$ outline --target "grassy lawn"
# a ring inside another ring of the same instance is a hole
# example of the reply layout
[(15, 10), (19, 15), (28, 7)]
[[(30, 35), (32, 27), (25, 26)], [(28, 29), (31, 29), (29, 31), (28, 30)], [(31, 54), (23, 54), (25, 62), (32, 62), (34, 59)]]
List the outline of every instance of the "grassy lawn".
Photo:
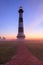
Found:
[(4, 64), (6, 62), (10, 60), (13, 55), (16, 55), (17, 47), (17, 46), (16, 42), (12, 41), (14, 42), (10, 41), (6, 41), (8, 42), (5, 41), (4, 42), (0, 42), (0, 64)]
[(39, 43), (35, 42), (36, 43), (33, 42), (29, 43), (28, 41), (26, 45), (33, 55), (37, 57), (39, 60), (43, 61), (43, 42), (37, 42)]
[[(18, 47), (18, 42), (14, 41), (0, 41), (0, 64), (3, 64), (10, 60), (14, 55), (16, 55)], [(39, 59), (43, 61), (43, 42), (37, 41), (24, 41), (23, 44), (25, 44), (27, 48), (31, 51), (31, 53)], [(20, 41), (19, 43), (21, 44)]]

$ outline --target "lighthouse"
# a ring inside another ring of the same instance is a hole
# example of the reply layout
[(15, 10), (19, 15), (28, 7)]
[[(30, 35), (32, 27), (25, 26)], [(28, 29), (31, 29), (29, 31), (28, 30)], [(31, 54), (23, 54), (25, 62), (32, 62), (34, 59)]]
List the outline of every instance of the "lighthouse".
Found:
[(24, 32), (23, 21), (23, 12), (24, 12), (22, 8), (23, 7), (20, 7), (18, 12), (19, 14), (19, 20), (18, 24), (19, 22), (18, 28), (18, 32), (17, 39), (21, 39), (21, 40), (25, 38)]

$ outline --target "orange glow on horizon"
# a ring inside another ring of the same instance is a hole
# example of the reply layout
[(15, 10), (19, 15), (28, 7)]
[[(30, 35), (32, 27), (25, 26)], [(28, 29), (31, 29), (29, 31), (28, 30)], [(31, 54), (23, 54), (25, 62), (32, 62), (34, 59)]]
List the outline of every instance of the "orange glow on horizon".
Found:
[(43, 39), (43, 36), (39, 35), (41, 36), (37, 35), (28, 35), (27, 34), (26, 39), (31, 39), (35, 40), (35, 39), (39, 40), (37, 39)]
[(16, 36), (14, 35), (5, 35), (5, 38), (8, 39), (16, 39)]
[[(38, 39), (43, 39), (43, 36), (35, 35), (26, 35), (26, 38), (24, 38), (28, 40), (29, 39), (35, 39), (33, 40)], [(5, 35), (6, 39), (17, 39), (16, 36), (17, 35), (6, 35), (6, 37)]]
[[(39, 34), (33, 33), (29, 34), (25, 34), (26, 38), (25, 36), (25, 39), (43, 39), (43, 34), (41, 34), (37, 33)], [(16, 33), (15, 35), (13, 34), (7, 34), (5, 35), (0, 35), (0, 36), (4, 37), (3, 36), (7, 39), (17, 39), (16, 35), (17, 37)]]

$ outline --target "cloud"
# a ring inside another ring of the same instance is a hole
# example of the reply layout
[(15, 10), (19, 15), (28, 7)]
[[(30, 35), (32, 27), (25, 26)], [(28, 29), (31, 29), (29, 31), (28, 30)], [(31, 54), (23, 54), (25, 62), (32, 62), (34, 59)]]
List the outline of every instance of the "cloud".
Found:
[(32, 30), (33, 30), (43, 22), (43, 4), (41, 2), (38, 6), (34, 16), (34, 21), (33, 19), (32, 23), (30, 23), (29, 27), (29, 31), (32, 32)]

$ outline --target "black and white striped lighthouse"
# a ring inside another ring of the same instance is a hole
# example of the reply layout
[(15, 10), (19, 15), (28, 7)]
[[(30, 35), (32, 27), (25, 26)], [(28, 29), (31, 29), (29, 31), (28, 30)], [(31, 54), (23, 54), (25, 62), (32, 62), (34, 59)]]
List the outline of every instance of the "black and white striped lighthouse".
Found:
[(23, 25), (23, 11), (22, 7), (20, 7), (18, 13), (19, 11), (19, 21), (18, 32), (17, 38), (20, 39), (24, 39), (25, 38)]

